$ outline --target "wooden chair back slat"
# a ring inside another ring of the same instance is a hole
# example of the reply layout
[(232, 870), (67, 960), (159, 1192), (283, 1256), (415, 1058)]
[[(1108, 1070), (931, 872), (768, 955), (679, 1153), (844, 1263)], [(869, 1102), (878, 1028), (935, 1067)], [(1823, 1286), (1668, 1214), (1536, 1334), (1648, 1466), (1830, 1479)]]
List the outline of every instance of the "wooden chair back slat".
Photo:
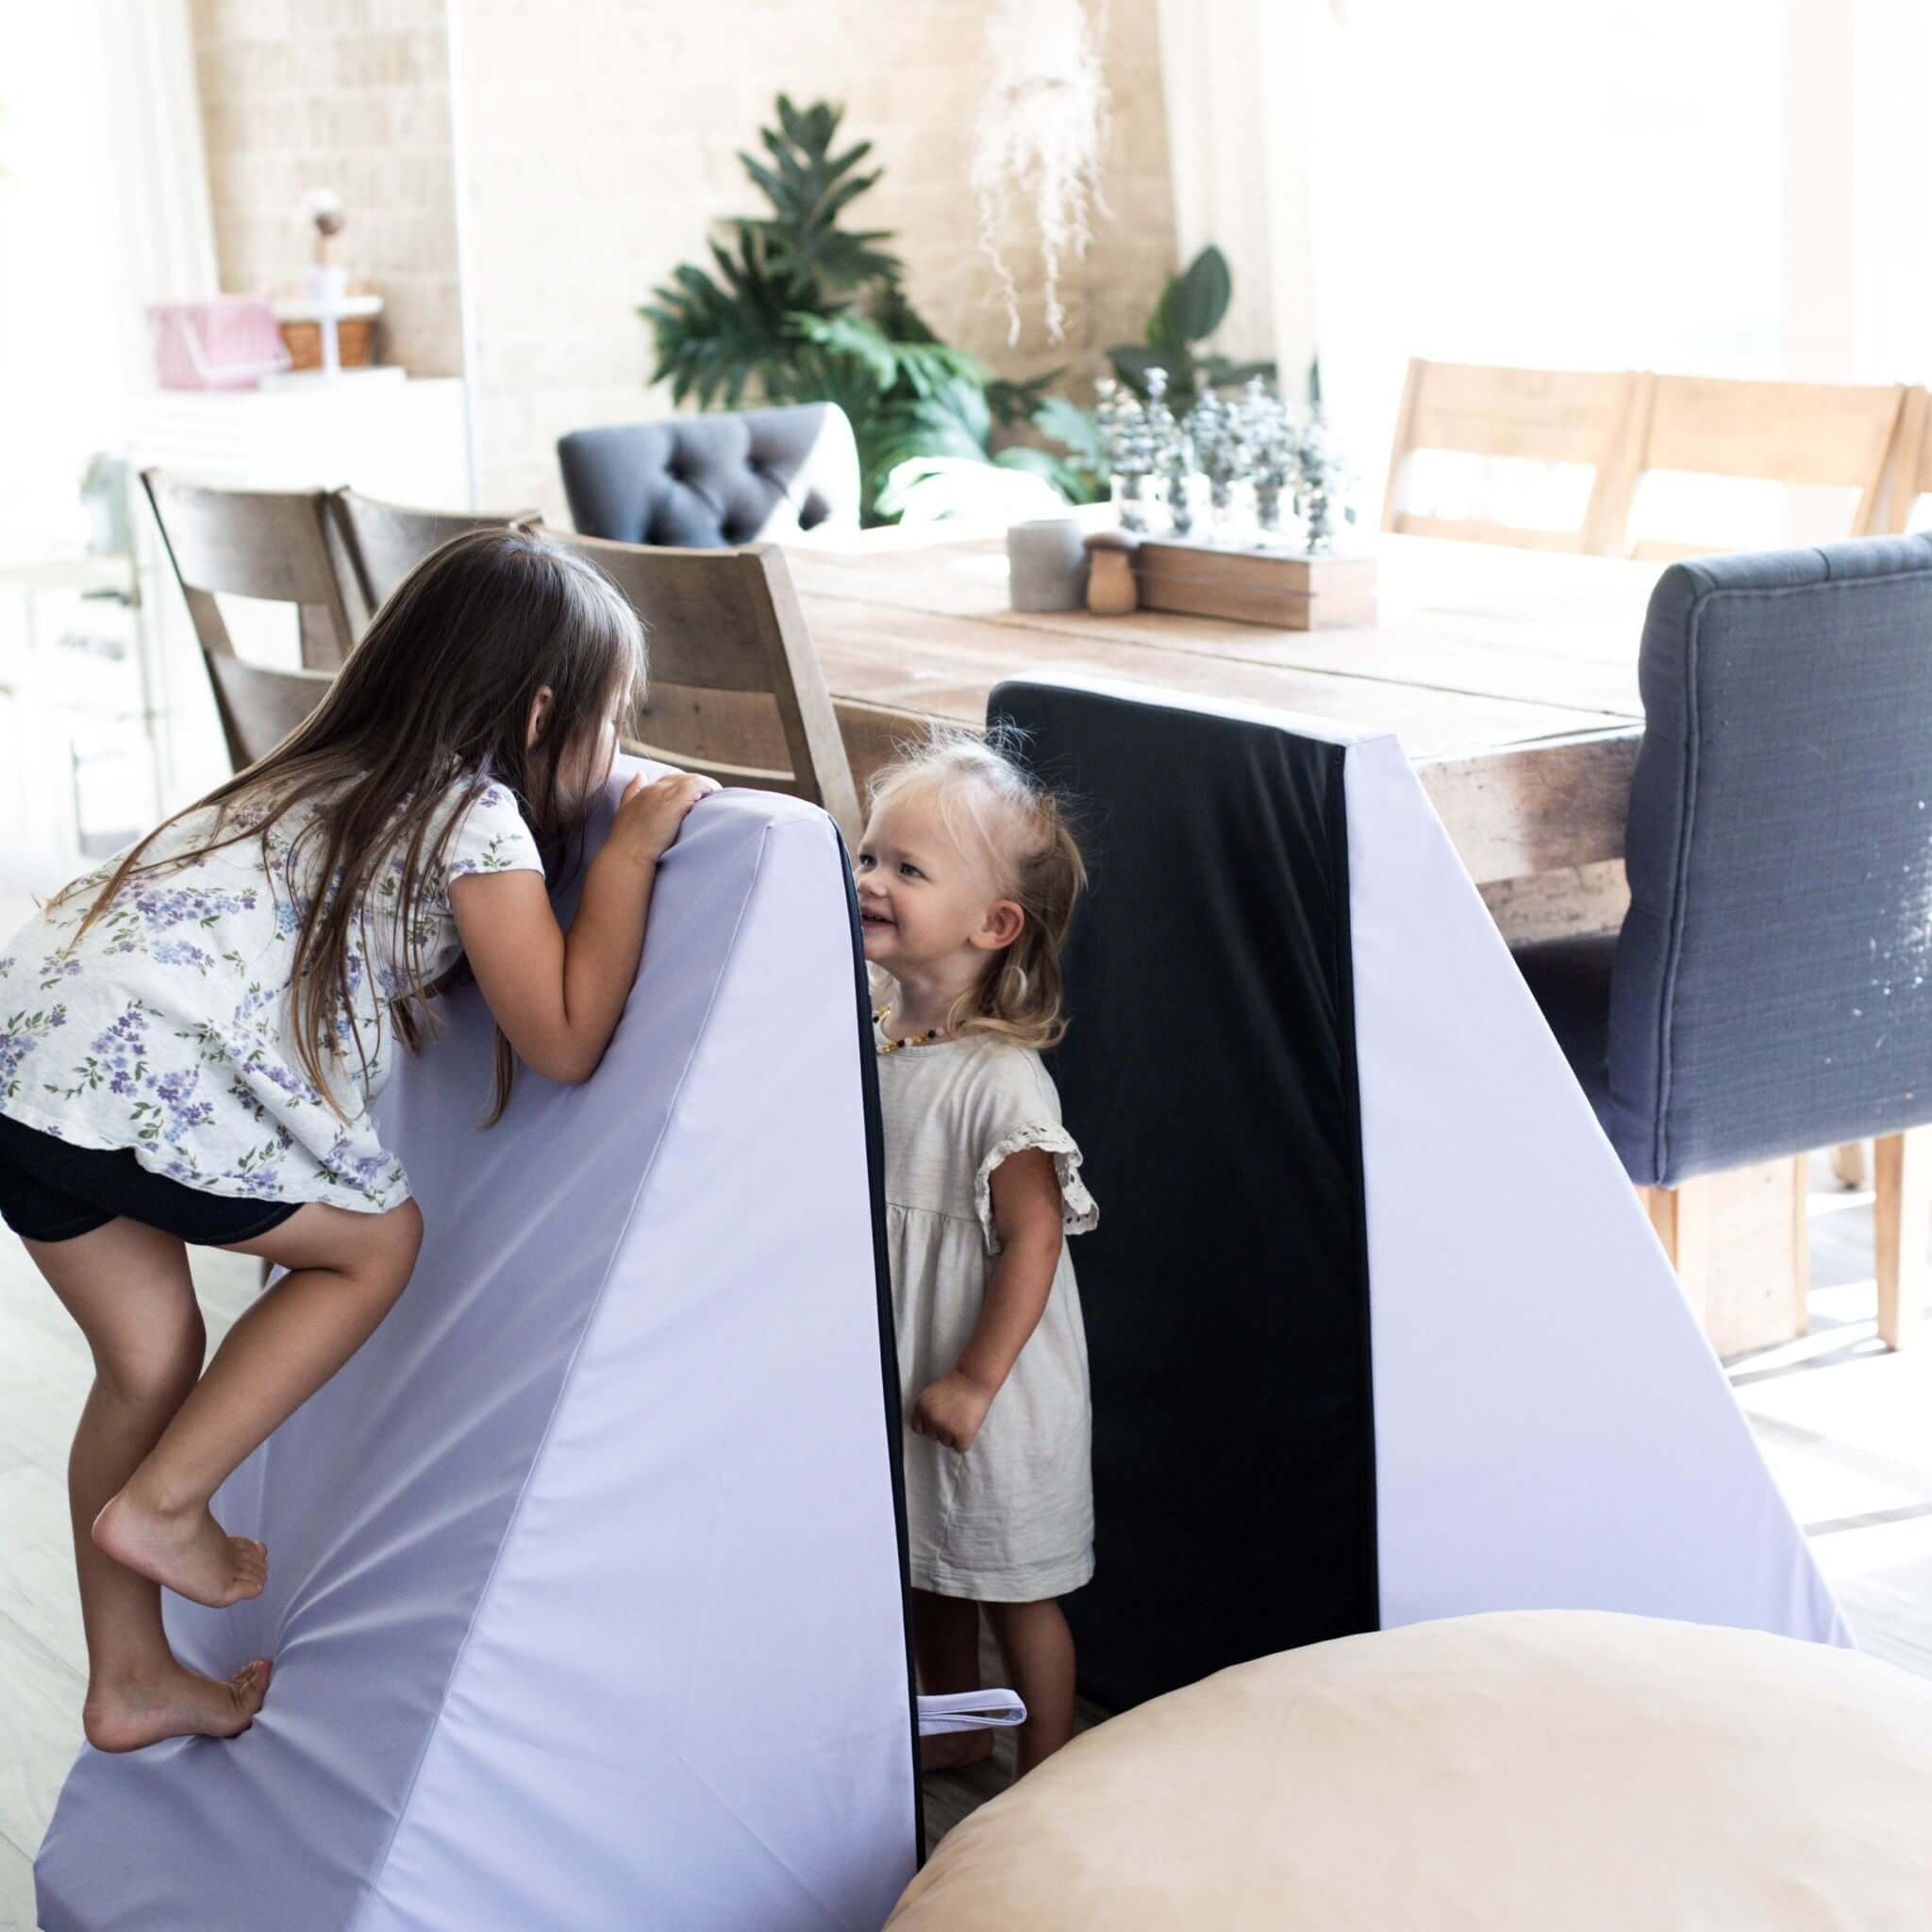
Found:
[(232, 765), (238, 772), (259, 759), (290, 735), (321, 703), (333, 681), (329, 674), (306, 670), (281, 670), (253, 664), (232, 653), (207, 657), (208, 669)]
[(647, 696), (625, 735), (638, 748), (725, 782), (784, 791), (823, 806), (852, 844), (861, 829), (858, 797), (828, 691), (780, 548), (765, 543), (736, 549), (684, 549), (629, 544), (545, 531), (551, 540), (591, 559), (618, 585), (646, 625), (650, 672)]
[(345, 488), (329, 492), (331, 551), (358, 635), (388, 597), (417, 564), (451, 539), (479, 529), (529, 528), (541, 520), (535, 509), (500, 516), (425, 509), (380, 501)]
[(1932, 491), (1932, 391), (1919, 386), (1909, 391), (1901, 413), (1887, 468), (1887, 499), (1884, 514), (1884, 528), (1891, 533), (1907, 532), (1919, 498)]
[(1580, 548), (1577, 533), (1528, 528), (1474, 520), (1442, 518), (1402, 512), (1397, 526), (1403, 534), (1465, 541), (1501, 543), (1514, 547), (1574, 554)]
[(1440, 363), (1416, 363), (1417, 382), (1407, 446), (1497, 457), (1581, 463), (1599, 462), (1623, 418), (1631, 379), (1624, 374), (1578, 373)]
[(878, 774), (925, 740), (933, 723), (932, 715), (857, 699), (835, 701), (840, 734), (863, 805), (870, 786)]
[[(1622, 492), (1622, 474), (1630, 464), (1629, 429), (1638, 379), (1633, 374), (1534, 370), (1413, 360), (1409, 364), (1391, 459), (1381, 526), (1399, 533), (1454, 535), (1461, 540), (1568, 552), (1608, 549), (1616, 540), (1608, 507)], [(1410, 455), (1420, 450), (1591, 466), (1594, 473), (1583, 525), (1574, 531), (1530, 530), (1491, 521), (1421, 517), (1403, 507)]]
[[(1853, 386), (1711, 378), (1651, 374), (1594, 375), (1415, 361), (1409, 367), (1393, 448), (1383, 516), (1384, 529), (1544, 549), (1574, 549), (1657, 560), (1707, 555), (1718, 546), (1673, 539), (1629, 540), (1628, 525), (1638, 486), (1644, 474), (1664, 471), (1804, 486), (1857, 488), (1859, 495), (1847, 535), (1868, 535), (1887, 523), (1901, 528), (1922, 477), (1932, 475), (1932, 447), (1905, 386)], [(1420, 516), (1404, 508), (1407, 458), (1424, 449), (1591, 465), (1595, 473), (1583, 527), (1574, 533), (1528, 530), (1491, 522)]]
[[(149, 469), (142, 477), (201, 649), (231, 764), (238, 772), (259, 759), (311, 713), (329, 689), (331, 675), (321, 668), (277, 669), (250, 663), (236, 654), (217, 600), (222, 593), (295, 603), (318, 618), (323, 649), (341, 659), (351, 646), (348, 620), (329, 561), (325, 540), (322, 493), (231, 491), (190, 483)], [(285, 553), (265, 562), (252, 555), (255, 544)], [(305, 623), (305, 647), (314, 628)]]
[(304, 659), (314, 668), (331, 668), (344, 659), (357, 635), (330, 553), (325, 492), (239, 490), (202, 484), (158, 470), (146, 470), (142, 478), (177, 576), (184, 589), (290, 604), (322, 614), (304, 627)]
[[(1889, 462), (1894, 453), (1909, 393), (1905, 385), (1848, 386), (1653, 375), (1642, 378), (1641, 457), (1630, 479), (1631, 496), (1644, 473), (1672, 472), (1801, 486), (1856, 488), (1859, 493), (1847, 536), (1870, 535), (1880, 528)], [(1641, 560), (1671, 561), (1736, 547), (1673, 539), (1642, 539), (1625, 545), (1628, 554)]]
[(1862, 491), (1874, 489), (1906, 393), (1904, 385), (1857, 387), (1659, 375), (1650, 378), (1653, 394), (1641, 468), (1816, 486), (1857, 486)]

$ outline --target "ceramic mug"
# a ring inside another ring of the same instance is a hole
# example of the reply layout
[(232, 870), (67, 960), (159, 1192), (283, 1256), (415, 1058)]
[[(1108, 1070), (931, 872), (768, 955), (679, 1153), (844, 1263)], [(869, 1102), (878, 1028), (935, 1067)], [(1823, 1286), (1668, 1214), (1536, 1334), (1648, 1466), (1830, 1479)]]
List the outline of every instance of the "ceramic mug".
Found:
[(1073, 517), (1053, 517), (1024, 522), (1010, 526), (1007, 534), (1011, 608), (1020, 611), (1058, 611), (1082, 608), (1086, 595), (1088, 563), (1080, 523)]

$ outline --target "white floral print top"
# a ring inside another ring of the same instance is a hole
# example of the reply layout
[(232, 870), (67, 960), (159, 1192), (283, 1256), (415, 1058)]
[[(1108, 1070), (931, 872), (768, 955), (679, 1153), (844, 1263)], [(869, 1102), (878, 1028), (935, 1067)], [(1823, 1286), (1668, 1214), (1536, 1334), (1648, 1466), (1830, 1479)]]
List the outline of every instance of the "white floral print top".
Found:
[[(379, 1142), (368, 1108), (393, 1065), (393, 1026), (386, 1004), (404, 988), (408, 953), (393, 911), (404, 864), (400, 849), (367, 897), (348, 963), (351, 1002), (337, 1014), (330, 1084), (347, 1123), (304, 1073), (294, 1042), (289, 964), (315, 881), (303, 875), (300, 838), (315, 808), (299, 806), (271, 831), (266, 860), (260, 836), (249, 836), (172, 872), (137, 874), (82, 940), (74, 936), (117, 861), (91, 874), (72, 899), (42, 910), (0, 949), (0, 1113), (81, 1147), (133, 1150), (142, 1167), (213, 1195), (275, 1202), (321, 1202), (360, 1211), (386, 1211), (409, 1196), (403, 1164)], [(425, 984), (449, 969), (461, 950), (446, 891), (450, 880), (473, 873), (543, 869), (535, 841), (508, 789), (470, 776), (450, 785), (446, 813), (460, 815), (441, 865), (420, 896), (414, 941)], [(191, 849), (208, 836), (212, 811), (192, 812), (158, 838), (143, 860)], [(259, 824), (267, 812), (244, 813), (230, 824)]]

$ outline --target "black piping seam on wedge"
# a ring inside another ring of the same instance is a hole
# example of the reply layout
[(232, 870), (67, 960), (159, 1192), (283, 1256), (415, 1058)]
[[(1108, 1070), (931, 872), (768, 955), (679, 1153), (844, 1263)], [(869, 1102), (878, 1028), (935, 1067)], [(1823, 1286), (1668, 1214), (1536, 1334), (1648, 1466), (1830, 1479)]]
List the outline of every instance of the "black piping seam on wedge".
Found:
[(882, 1382), (901, 1591), (908, 1707), (913, 1807), (915, 1870), (925, 1863), (925, 1824), (921, 1776), (916, 1667), (913, 1645), (908, 1530), (903, 1453), (903, 1417), (885, 1216), (883, 1139), (871, 994), (853, 874), (843, 840), (834, 825), (834, 837), (841, 862), (855, 962), (860, 1074), (873, 1229)]
[(1333, 932), (1337, 1037), (1341, 1056), (1341, 1083), (1347, 1138), (1347, 1175), (1353, 1228), (1350, 1266), (1356, 1290), (1361, 1378), (1358, 1395), (1364, 1424), (1361, 1481), (1364, 1503), (1362, 1591), (1373, 1618), (1370, 1629), (1381, 1629), (1379, 1584), (1379, 1514), (1377, 1502), (1372, 1315), (1372, 1282), (1368, 1259), (1366, 1201), (1355, 1017), (1348, 814), (1346, 797), (1346, 767), (1350, 750), (1339, 746), (1331, 758), (1327, 787), (1329, 862), (1334, 900)]
[(1667, 1186), (1671, 1157), (1670, 1110), (1674, 1067), (1675, 987), (1683, 940), (1685, 896), (1695, 832), (1696, 791), (1701, 744), (1702, 628), (1707, 608), (1719, 592), (1707, 591), (1693, 602), (1685, 646), (1684, 734), (1673, 866), (1673, 899), (1659, 1000), (1657, 1049), (1655, 1115), (1651, 1138), (1654, 1167), (1658, 1186)]

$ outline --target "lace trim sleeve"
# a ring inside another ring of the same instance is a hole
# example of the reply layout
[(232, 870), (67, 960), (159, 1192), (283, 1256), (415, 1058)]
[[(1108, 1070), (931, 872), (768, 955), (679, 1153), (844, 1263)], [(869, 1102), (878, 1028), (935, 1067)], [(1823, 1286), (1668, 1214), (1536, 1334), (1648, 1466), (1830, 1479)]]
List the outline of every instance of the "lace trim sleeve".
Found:
[(1061, 1125), (1043, 1123), (1016, 1129), (1001, 1137), (979, 1163), (974, 1185), (974, 1204), (989, 1256), (1002, 1251), (993, 1217), (991, 1191), (991, 1174), (1005, 1160), (1019, 1152), (1036, 1148), (1052, 1153), (1063, 1204), (1063, 1232), (1069, 1236), (1091, 1231), (1097, 1224), (1098, 1209), (1080, 1174), (1083, 1157), (1076, 1143)]

